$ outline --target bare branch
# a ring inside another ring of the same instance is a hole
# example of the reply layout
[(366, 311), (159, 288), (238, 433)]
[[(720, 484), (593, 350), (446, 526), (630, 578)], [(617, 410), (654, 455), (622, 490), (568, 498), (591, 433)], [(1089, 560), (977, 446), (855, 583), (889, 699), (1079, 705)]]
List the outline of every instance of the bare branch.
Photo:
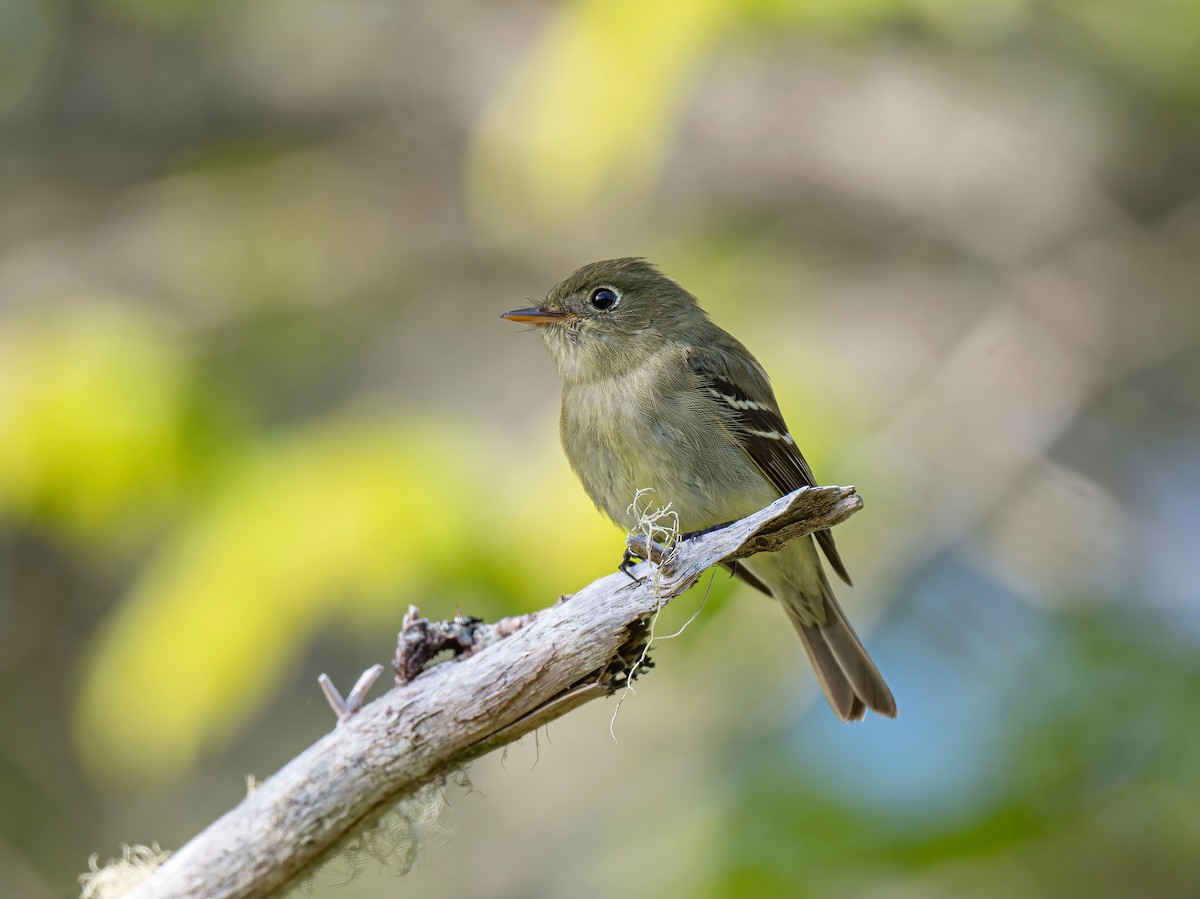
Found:
[[(469, 761), (510, 742), (593, 699), (612, 693), (634, 676), (647, 636), (647, 621), (665, 601), (692, 586), (707, 568), (759, 552), (777, 550), (788, 540), (838, 524), (862, 506), (861, 498), (849, 487), (805, 488), (738, 522), (679, 543), (652, 580), (652, 563), (644, 562), (632, 569), (640, 583), (616, 572), (551, 607), (492, 625), (461, 617), (449, 622), (426, 622), (410, 610), (397, 648), (398, 685), (344, 720), (170, 858), (155, 874), (127, 895), (132, 899), (266, 897), (304, 877), (353, 835), (370, 826), (396, 802)], [(431, 632), (438, 651), (447, 648), (459, 655), (454, 661), (426, 666)], [(641, 557), (664, 558), (662, 547), (640, 545), (631, 537), (630, 548)]]

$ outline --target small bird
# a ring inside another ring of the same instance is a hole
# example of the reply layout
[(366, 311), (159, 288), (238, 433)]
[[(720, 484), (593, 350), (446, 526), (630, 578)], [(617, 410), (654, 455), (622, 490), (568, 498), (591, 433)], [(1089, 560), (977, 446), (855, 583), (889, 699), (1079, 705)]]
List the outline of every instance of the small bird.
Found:
[[(636, 524), (629, 505), (640, 488), (650, 488), (677, 513), (682, 532), (699, 531), (745, 517), (787, 493), (817, 482), (781, 415), (765, 370), (738, 340), (711, 322), (693, 295), (642, 258), (620, 258), (587, 264), (552, 289), (541, 306), (502, 313), (502, 319), (536, 325), (557, 364), (563, 384), (560, 423), (562, 445), (573, 469), (597, 507), (627, 529)], [(826, 530), (740, 562), (734, 572), (780, 602), (804, 645), (827, 701), (842, 720), (861, 720), (867, 708), (890, 718), (896, 715), (895, 699), (838, 605), (817, 551), (817, 543), (840, 578), (851, 583), (830, 532)]]

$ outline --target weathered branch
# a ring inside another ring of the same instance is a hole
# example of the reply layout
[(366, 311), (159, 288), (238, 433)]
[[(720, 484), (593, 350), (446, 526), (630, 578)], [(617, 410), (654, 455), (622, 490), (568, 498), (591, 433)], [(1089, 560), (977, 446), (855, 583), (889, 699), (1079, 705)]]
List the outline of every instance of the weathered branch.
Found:
[[(861, 498), (849, 487), (802, 488), (741, 521), (678, 543), (672, 552), (630, 538), (630, 548), (639, 555), (663, 560), (657, 575), (636, 583), (621, 572), (608, 575), (554, 606), (489, 627), (469, 618), (431, 625), (410, 614), (401, 635), (397, 668), (400, 685), (368, 704), (298, 756), (233, 809), (193, 839), (128, 896), (132, 899), (172, 897), (265, 897), (296, 881), (399, 801), (427, 783), (597, 697), (610, 694), (634, 677), (648, 633), (647, 622), (664, 601), (691, 587), (712, 565), (779, 548), (790, 539), (838, 524), (862, 506)], [(433, 627), (462, 654), (454, 661), (425, 668), (413, 630)], [(632, 571), (639, 576), (651, 575), (653, 563), (643, 562)]]

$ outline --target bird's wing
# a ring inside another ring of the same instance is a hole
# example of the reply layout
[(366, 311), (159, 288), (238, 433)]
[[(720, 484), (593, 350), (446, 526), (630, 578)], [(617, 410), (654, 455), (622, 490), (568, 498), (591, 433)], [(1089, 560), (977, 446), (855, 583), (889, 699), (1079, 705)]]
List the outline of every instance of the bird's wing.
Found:
[[(688, 364), (701, 380), (699, 388), (733, 411), (733, 431), (747, 455), (783, 495), (805, 486), (818, 486), (812, 470), (797, 447), (779, 410), (766, 373), (747, 353), (730, 354), (718, 347), (689, 349)], [(814, 535), (833, 569), (847, 584), (852, 583), (829, 530), (821, 530)]]

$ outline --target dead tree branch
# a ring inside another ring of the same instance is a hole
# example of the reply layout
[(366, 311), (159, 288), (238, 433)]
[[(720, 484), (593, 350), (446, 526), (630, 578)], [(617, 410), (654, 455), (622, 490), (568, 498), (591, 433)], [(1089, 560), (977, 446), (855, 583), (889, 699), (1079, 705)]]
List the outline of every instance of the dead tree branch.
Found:
[[(851, 487), (802, 488), (753, 515), (715, 531), (681, 541), (671, 551), (630, 538), (633, 553), (661, 561), (656, 577), (650, 577), (655, 563), (643, 562), (632, 571), (644, 579), (636, 583), (623, 573), (610, 574), (550, 608), (488, 626), (471, 618), (431, 623), (410, 614), (401, 633), (397, 661), (398, 685), (357, 712), (282, 768), (242, 802), (199, 834), (129, 895), (130, 899), (266, 897), (297, 881), (399, 801), (427, 783), (597, 697), (609, 695), (636, 675), (651, 616), (665, 601), (691, 587), (710, 566), (778, 548), (791, 539), (838, 524), (863, 506)], [(459, 654), (454, 661), (427, 666), (430, 631), (436, 651), (448, 647)]]

